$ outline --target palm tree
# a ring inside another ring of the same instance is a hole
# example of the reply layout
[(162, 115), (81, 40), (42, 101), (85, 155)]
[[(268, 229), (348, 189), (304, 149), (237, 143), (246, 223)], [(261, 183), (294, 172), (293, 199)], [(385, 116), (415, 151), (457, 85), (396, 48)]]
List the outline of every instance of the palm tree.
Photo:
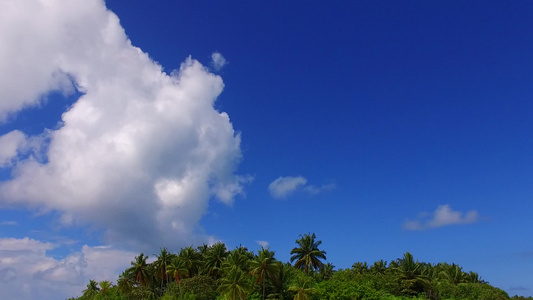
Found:
[(316, 289), (310, 287), (312, 281), (308, 278), (300, 277), (298, 277), (295, 283), (295, 284), (290, 287), (289, 286), (289, 291), (293, 291), (297, 293), (293, 299), (296, 300), (308, 300), (310, 299), (310, 295), (316, 292)]
[(276, 262), (274, 256), (274, 252), (269, 250), (262, 247), (258, 255), (257, 259), (250, 261), (250, 274), (257, 277), (255, 281), (256, 284), (262, 284), (262, 299), (264, 300), (265, 296), (266, 280), (269, 279), (273, 282), (276, 281), (276, 276), (279, 271), (279, 266)]
[[(249, 272), (249, 266), (251, 258), (248, 254), (247, 250), (244, 251), (239, 248), (236, 248), (228, 254), (223, 263), (222, 268), (227, 272), (233, 269), (238, 269), (244, 272)], [(245, 249), (247, 248), (242, 247)]]
[(175, 282), (178, 286), (180, 294), (180, 298), (183, 299), (182, 291), (180, 282), (182, 278), (188, 274), (188, 271), (183, 262), (179, 257), (176, 257), (167, 268), (167, 274), (172, 276)]
[(98, 288), (98, 283), (94, 280), (90, 280), (89, 284), (87, 284), (87, 289), (83, 290), (83, 297), (90, 299), (96, 295), (100, 290), (99, 286)]
[(242, 300), (246, 299), (249, 290), (251, 289), (249, 279), (244, 272), (237, 269), (231, 269), (226, 275), (220, 279), (220, 284), (218, 290), (225, 295), (226, 299), (231, 300), (235, 300), (239, 299)]
[(200, 266), (202, 255), (196, 250), (192, 247), (191, 246), (181, 249), (178, 255), (183, 265), (187, 270), (188, 274), (187, 274), (189, 278), (192, 277), (197, 274)]
[(459, 266), (455, 264), (451, 264), (453, 265), (447, 265), (444, 270), (440, 274), (442, 278), (447, 280), (450, 283), (456, 285), (460, 283), (468, 282), (467, 281), (467, 277), (468, 275), (462, 271), (462, 267)]
[(223, 243), (219, 242), (209, 247), (204, 257), (204, 264), (205, 262), (204, 268), (207, 274), (217, 279), (219, 274), (218, 274), (224, 260), (228, 254), (226, 247)]
[(381, 260), (374, 262), (374, 264), (370, 267), (370, 271), (375, 274), (385, 274), (385, 273), (387, 270), (387, 262), (382, 259)]
[(134, 288), (135, 282), (134, 276), (132, 272), (127, 270), (126, 271), (122, 273), (119, 277), (117, 284), (120, 291), (125, 294), (129, 294), (132, 290)]
[(205, 256), (206, 255), (209, 248), (210, 248), (207, 244), (203, 244), (199, 246), (198, 245), (197, 249), (199, 253), (201, 256)]
[(352, 267), (353, 271), (357, 274), (362, 274), (366, 273), (369, 269), (367, 262), (357, 262), (352, 265)]
[(295, 270), (290, 263), (284, 263), (277, 261), (278, 267), (278, 271), (276, 275), (276, 279), (273, 283), (274, 291), (275, 293), (271, 296), (277, 296), (273, 299), (278, 299), (282, 300), (284, 299), (290, 283), (294, 276)]
[(107, 291), (112, 287), (112, 283), (109, 281), (105, 280), (100, 282), (99, 281), (100, 289), (100, 293), (105, 297), (103, 298), (107, 299)]
[(135, 257), (135, 260), (131, 262), (132, 267), (130, 267), (129, 271), (130, 271), (134, 274), (136, 283), (146, 286), (148, 282), (150, 277), (149, 266), (146, 261), (149, 257), (143, 254), (145, 253), (141, 253), (140, 255)]
[(327, 280), (331, 279), (331, 278), (335, 272), (334, 270), (335, 266), (334, 265), (330, 263), (325, 263), (321, 269), (320, 267), (319, 274), (321, 279), (323, 280)]
[(484, 281), (478, 273), (470, 271), (467, 275), (466, 273), (466, 282), (471, 283), (480, 283), (484, 284), (487, 282), (485, 281)]
[(435, 266), (429, 263), (421, 263), (421, 273), (428, 281), (432, 282), (437, 280), (440, 278), (439, 275), (441, 269), (441, 265), (439, 264), (435, 265)]
[(167, 268), (170, 263), (173, 256), (166, 248), (160, 248), (160, 253), (161, 254), (157, 255), (156, 254), (157, 260), (153, 262), (155, 269), (157, 277), (162, 280), (161, 281), (160, 288), (163, 289), (163, 285), (164, 286), (168, 285), (169, 280), (169, 276), (167, 274)]
[(428, 283), (426, 278), (422, 273), (422, 267), (419, 262), (414, 260), (413, 256), (408, 252), (406, 252), (403, 257), (403, 258), (398, 260), (398, 269), (400, 280), (403, 284), (403, 288), (402, 292), (409, 295), (415, 295), (422, 291)]
[(294, 267), (296, 268), (303, 269), (307, 274), (309, 271), (309, 269), (315, 270), (321, 268), (323, 264), (320, 259), (326, 260), (326, 252), (318, 248), (322, 242), (320, 241), (315, 241), (316, 237), (314, 233), (310, 234), (300, 235), (300, 238), (296, 242), (299, 246), (292, 249), (290, 253), (292, 255), (290, 259), (291, 263), (295, 260)]

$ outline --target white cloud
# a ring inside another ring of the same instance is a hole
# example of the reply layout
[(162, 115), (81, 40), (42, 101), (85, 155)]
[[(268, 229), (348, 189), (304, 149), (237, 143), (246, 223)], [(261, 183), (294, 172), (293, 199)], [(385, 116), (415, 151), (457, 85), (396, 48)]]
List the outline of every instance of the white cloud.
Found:
[(16, 221), (2, 221), (1, 223), (0, 221), (0, 225), (5, 226), (17, 226), (18, 224), (18, 222)]
[(435, 228), (444, 226), (453, 225), (474, 223), (479, 220), (479, 215), (477, 211), (473, 210), (463, 214), (461, 212), (452, 210), (449, 205), (439, 205), (438, 207), (432, 215), (425, 214), (421, 214), (418, 220), (410, 220), (406, 221), (403, 225), (404, 229), (409, 230), (422, 230), (431, 228)]
[(10, 167), (20, 150), (24, 145), (26, 143), (26, 139), (25, 134), (17, 130), (14, 130), (6, 134), (0, 136), (0, 168)]
[(325, 184), (319, 187), (318, 187), (311, 185), (306, 185), (304, 188), (305, 191), (309, 193), (314, 195), (319, 193), (323, 191), (335, 189), (336, 188), (336, 184), (332, 183), (328, 183), (330, 184)]
[(211, 63), (212, 65), (216, 71), (220, 71), (227, 63), (226, 59), (220, 53), (216, 52), (215, 52), (211, 55), (212, 61)]
[(267, 241), (259, 240), (255, 241), (262, 247), (266, 249), (269, 247), (269, 242)]
[[(127, 246), (131, 249), (150, 251), (164, 246), (174, 248), (210, 240), (199, 224), (212, 196), (230, 205), (237, 194), (243, 194), (243, 186), (250, 178), (235, 175), (237, 165), (241, 159), (240, 135), (234, 132), (228, 114), (214, 110), (213, 104), (224, 86), (221, 78), (211, 73), (196, 60), (188, 58), (178, 70), (168, 75), (140, 49), (131, 45), (116, 15), (107, 10), (102, 0), (9, 0), (0, 2), (0, 119), (4, 120), (29, 106), (42, 105), (42, 97), (54, 89), (69, 93), (75, 85), (83, 94), (62, 117), (62, 127), (46, 132), (45, 138), (30, 136), (29, 156), (13, 158), (22, 140), (23, 133), (12, 133), (17, 136), (2, 137), (17, 146), (4, 146), (0, 158), (3, 164), (13, 163), (13, 178), (0, 184), (0, 203), (22, 205), (45, 211), (59, 211), (64, 225), (89, 225), (104, 231), (105, 241), (117, 246)], [(48, 270), (50, 276), (66, 276), (66, 272)], [(77, 264), (75, 256), (66, 265)], [(43, 148), (46, 159), (38, 159)]]
[(307, 179), (301, 176), (295, 177), (280, 177), (273, 181), (269, 186), (269, 190), (273, 198), (284, 198), (303, 186), (307, 183)]
[(316, 186), (307, 184), (307, 178), (300, 176), (293, 177), (289, 176), (287, 177), (280, 177), (273, 181), (269, 186), (269, 190), (272, 197), (280, 199), (285, 198), (296, 191), (300, 189), (310, 194), (315, 195), (323, 191), (328, 190), (335, 189), (336, 185), (332, 183), (322, 185), (318, 187)]
[(5, 299), (64, 299), (80, 295), (90, 278), (99, 281), (106, 280), (115, 281), (120, 273), (126, 269), (137, 254), (131, 252), (118, 250), (107, 247), (95, 247), (83, 246), (80, 252), (75, 252), (62, 259), (56, 259), (46, 253), (57, 246), (28, 238), (19, 239), (9, 238), (2, 238), (0, 242), (0, 280), (0, 288)]

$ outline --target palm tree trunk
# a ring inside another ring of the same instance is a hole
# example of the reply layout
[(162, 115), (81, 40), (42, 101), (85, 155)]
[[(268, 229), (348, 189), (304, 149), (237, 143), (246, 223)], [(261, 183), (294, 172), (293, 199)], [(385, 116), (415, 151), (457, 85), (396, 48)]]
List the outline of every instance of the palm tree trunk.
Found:
[(263, 296), (262, 299), (265, 300), (265, 281), (263, 277), (263, 294), (262, 292)]
[(178, 285), (180, 294), (180, 299), (183, 300), (183, 294), (182, 293), (180, 281), (178, 281)]

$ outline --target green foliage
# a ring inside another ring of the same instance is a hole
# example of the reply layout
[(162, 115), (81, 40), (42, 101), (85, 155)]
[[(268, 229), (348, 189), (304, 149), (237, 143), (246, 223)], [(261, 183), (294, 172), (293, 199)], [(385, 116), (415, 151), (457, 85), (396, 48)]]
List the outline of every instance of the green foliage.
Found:
[(131, 262), (131, 266), (120, 275), (116, 285), (106, 280), (99, 282), (90, 280), (80, 297), (71, 300), (216, 300), (267, 300), (286, 300), (290, 299), (303, 300), (375, 300), (379, 299), (394, 300), (422, 299), (427, 300), (509, 300), (533, 300), (533, 298), (515, 296), (511, 298), (504, 291), (490, 285), (474, 272), (465, 272), (460, 265), (444, 263), (434, 264), (419, 262), (408, 251), (400, 258), (392, 261), (388, 264), (383, 260), (376, 261), (370, 266), (365, 262), (355, 262), (351, 269), (338, 270), (330, 263), (324, 264), (325, 252), (319, 249), (322, 241), (316, 241), (315, 234), (305, 234), (295, 241), (299, 246), (291, 250), (291, 260), (295, 264), (277, 262), (274, 252), (263, 248), (259, 250), (257, 255), (241, 246), (229, 252), (223, 242), (210, 246), (204, 245), (197, 248), (189, 247), (183, 249), (177, 254), (173, 254), (162, 248), (156, 260), (151, 263), (146, 262), (148, 257), (142, 253)]
[(533, 300), (533, 297), (527, 297), (515, 295), (516, 296), (514, 296), (509, 299), (516, 300)]
[(317, 293), (317, 289), (315, 288), (314, 287), (314, 283), (311, 277), (305, 276), (298, 276), (291, 286), (289, 287), (289, 291), (291, 291), (295, 293), (294, 300), (310, 300), (312, 295)]
[(205, 275), (194, 276), (194, 277), (181, 280), (181, 287), (184, 295), (190, 294), (194, 294), (197, 300), (209, 300), (216, 299), (217, 295), (217, 285), (216, 281), (209, 276)]
[(233, 268), (229, 271), (230, 272), (220, 279), (220, 285), (218, 289), (225, 298), (229, 300), (242, 300), (246, 299), (251, 290), (250, 278), (245, 273), (238, 269)]

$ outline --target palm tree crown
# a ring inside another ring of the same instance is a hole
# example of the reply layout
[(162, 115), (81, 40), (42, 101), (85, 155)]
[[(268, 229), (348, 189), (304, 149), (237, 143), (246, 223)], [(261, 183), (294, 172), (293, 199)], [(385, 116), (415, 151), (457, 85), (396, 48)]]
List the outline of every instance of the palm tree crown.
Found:
[(272, 282), (276, 282), (276, 276), (279, 272), (279, 266), (276, 261), (274, 257), (274, 252), (267, 249), (262, 248), (259, 252), (258, 257), (250, 263), (250, 274), (256, 277), (255, 284), (262, 284), (262, 299), (264, 300), (266, 295), (265, 294), (266, 281), (268, 278)]
[(296, 261), (294, 265), (295, 268), (303, 269), (307, 274), (310, 269), (315, 270), (320, 268), (323, 266), (323, 262), (320, 259), (326, 260), (326, 252), (318, 248), (322, 242), (320, 241), (315, 241), (316, 237), (314, 233), (312, 234), (305, 234), (299, 238), (296, 242), (299, 246), (292, 249), (290, 253), (292, 255), (290, 259), (291, 262)]

